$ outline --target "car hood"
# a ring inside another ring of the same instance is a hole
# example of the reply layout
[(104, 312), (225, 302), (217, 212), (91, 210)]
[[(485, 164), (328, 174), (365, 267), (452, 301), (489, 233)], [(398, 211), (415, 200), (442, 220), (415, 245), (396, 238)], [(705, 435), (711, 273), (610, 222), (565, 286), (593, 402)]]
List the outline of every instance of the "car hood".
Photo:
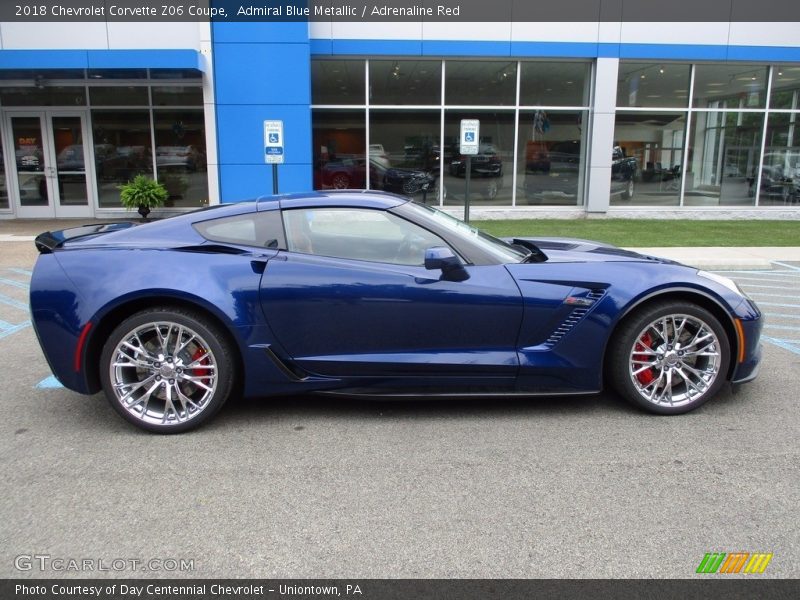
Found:
[(682, 264), (668, 259), (643, 254), (621, 248), (601, 242), (572, 238), (550, 237), (516, 237), (512, 238), (502, 238), (507, 242), (527, 247), (534, 246), (547, 256), (547, 262), (642, 262), (678, 265)]

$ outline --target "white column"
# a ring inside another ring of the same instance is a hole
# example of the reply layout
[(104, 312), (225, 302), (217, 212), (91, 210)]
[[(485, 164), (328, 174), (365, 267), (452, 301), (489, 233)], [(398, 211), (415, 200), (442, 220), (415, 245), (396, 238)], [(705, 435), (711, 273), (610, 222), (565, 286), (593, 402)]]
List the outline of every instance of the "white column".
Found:
[(598, 58), (596, 65), (594, 102), (590, 116), (591, 124), (591, 137), (588, 155), (588, 170), (589, 182), (586, 203), (587, 213), (604, 213), (608, 210), (610, 199), (612, 152), (614, 140), (615, 113), (619, 58)]
[(203, 74), (203, 99), (206, 145), (206, 152), (209, 205), (220, 203), (218, 154), (217, 146), (216, 107), (215, 103), (214, 80), (211, 34), (211, 22), (200, 22), (198, 26), (200, 30), (200, 50), (202, 58), (205, 62), (205, 70)]

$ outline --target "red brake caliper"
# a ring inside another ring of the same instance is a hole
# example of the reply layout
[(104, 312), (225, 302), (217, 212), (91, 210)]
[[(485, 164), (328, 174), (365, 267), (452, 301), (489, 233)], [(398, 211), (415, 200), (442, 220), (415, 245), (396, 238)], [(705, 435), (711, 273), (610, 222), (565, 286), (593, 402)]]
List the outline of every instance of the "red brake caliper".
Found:
[[(206, 355), (205, 349), (198, 347), (195, 351), (191, 358), (190, 363), (193, 363), (202, 357)], [(191, 376), (197, 377), (206, 375), (208, 374), (207, 369), (199, 368), (195, 368), (191, 370)], [(208, 357), (207, 357), (198, 363), (198, 367), (208, 365), (209, 361)]]
[[(645, 386), (651, 383), (655, 378), (655, 370), (651, 368), (638, 373), (636, 376), (639, 382)], [(652, 350), (652, 338), (649, 333), (645, 333), (636, 344), (635, 350)], [(632, 359), (636, 360), (647, 361), (651, 356), (644, 354), (634, 354)]]

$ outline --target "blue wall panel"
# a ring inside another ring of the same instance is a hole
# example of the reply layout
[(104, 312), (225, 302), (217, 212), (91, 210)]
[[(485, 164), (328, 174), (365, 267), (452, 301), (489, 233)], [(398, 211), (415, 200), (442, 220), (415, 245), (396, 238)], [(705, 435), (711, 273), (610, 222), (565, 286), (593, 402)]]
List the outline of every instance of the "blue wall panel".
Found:
[(305, 159), (310, 146), (311, 134), (310, 114), (307, 105), (217, 105), (217, 121), (226, 125), (218, 129), (218, 145), (226, 150), (224, 163), (233, 164), (264, 164), (263, 131), (263, 121), (269, 119), (279, 119), (284, 121), (286, 163), (301, 164), (311, 162)]
[(256, 44), (215, 44), (215, 76), (217, 93), (216, 97), (219, 104), (310, 104), (310, 53), (308, 44), (283, 43), (279, 44), (268, 43)]
[[(232, 202), (249, 199), (272, 194), (272, 172), (271, 165), (262, 164), (238, 165), (232, 164), (220, 165), (220, 178), (226, 184), (222, 202)], [(285, 164), (278, 166), (279, 178), (279, 191), (283, 193), (303, 191), (311, 191), (311, 177), (310, 168), (305, 165)], [(307, 139), (307, 146), (311, 145)]]
[(219, 171), (221, 202), (228, 202), (269, 194), (272, 190), (271, 167), (264, 163), (263, 120), (279, 119), (284, 121), (285, 151), (286, 163), (279, 166), (279, 192), (309, 191), (312, 186), (310, 63), (310, 48), (307, 23), (214, 23), (212, 31), (215, 83)]
[(308, 22), (266, 22), (222, 22), (214, 24), (214, 40), (218, 43), (263, 43), (267, 41), (272, 43), (285, 42), (295, 43), (304, 41), (307, 36)]

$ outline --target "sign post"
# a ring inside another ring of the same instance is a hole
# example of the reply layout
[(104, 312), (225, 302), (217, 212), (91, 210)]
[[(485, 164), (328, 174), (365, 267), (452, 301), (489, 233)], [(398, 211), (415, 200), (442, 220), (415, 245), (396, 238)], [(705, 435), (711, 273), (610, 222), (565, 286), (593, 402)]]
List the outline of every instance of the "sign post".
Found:
[(465, 194), (464, 221), (469, 223), (470, 197), (471, 157), (478, 154), (479, 150), (479, 128), (480, 124), (479, 120), (473, 119), (462, 119), (460, 125), (460, 154), (466, 156), (465, 173)]
[(264, 120), (264, 129), (265, 163), (272, 165), (273, 194), (278, 194), (278, 173), (277, 164), (284, 164), (284, 132), (282, 120)]

